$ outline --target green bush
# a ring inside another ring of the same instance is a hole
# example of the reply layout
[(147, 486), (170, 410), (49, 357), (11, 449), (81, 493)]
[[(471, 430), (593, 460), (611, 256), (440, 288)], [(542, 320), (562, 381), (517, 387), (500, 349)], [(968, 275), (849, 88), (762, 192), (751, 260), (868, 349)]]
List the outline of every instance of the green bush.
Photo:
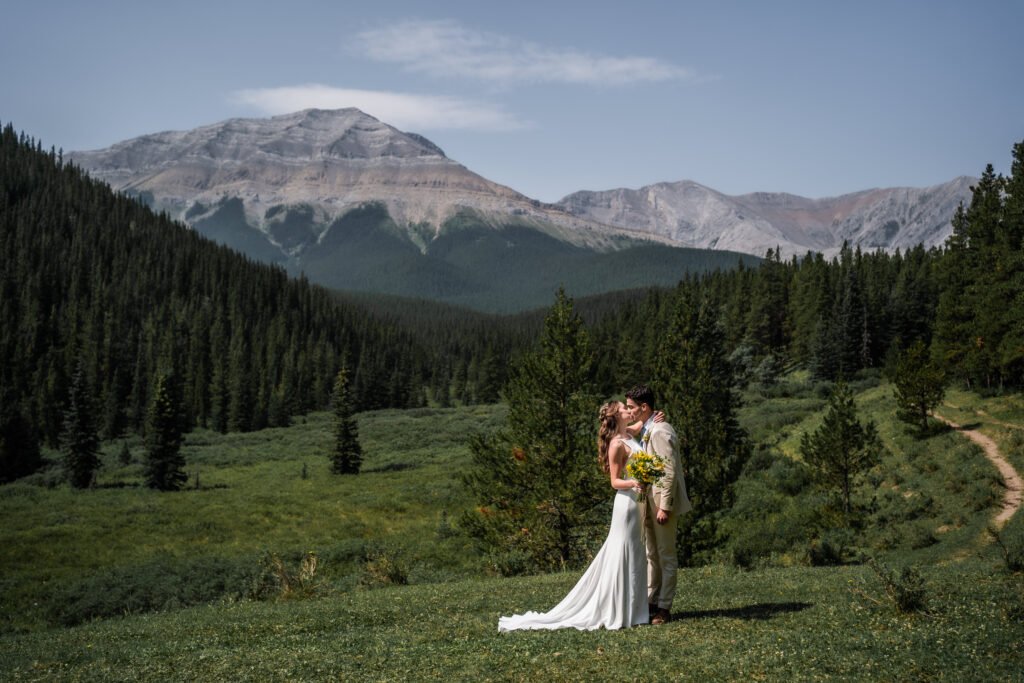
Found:
[(750, 528), (745, 532), (731, 539), (729, 546), (729, 559), (735, 566), (745, 569), (751, 569), (764, 564), (778, 542), (764, 523)]
[(223, 598), (238, 599), (251, 596), (260, 579), (261, 569), (257, 562), (250, 560), (235, 560), (213, 557), (183, 560), (166, 557), (135, 566), (109, 568), (70, 582), (51, 594), (48, 616), (52, 623), (69, 626), (100, 618), (173, 609), (216, 601)]
[(872, 558), (867, 562), (881, 582), (885, 593), (900, 614), (908, 614), (925, 610), (926, 586), (923, 578), (918, 569), (912, 566), (905, 566), (898, 573)]
[(360, 585), (365, 588), (378, 588), (387, 586), (408, 584), (408, 568), (397, 552), (390, 549), (378, 549), (370, 552), (367, 557), (360, 580)]
[(853, 532), (848, 529), (829, 529), (820, 538), (812, 540), (807, 549), (807, 562), (812, 566), (832, 566), (844, 564), (848, 558), (853, 537)]
[(1006, 567), (1009, 571), (1016, 572), (1024, 571), (1024, 517), (1019, 511), (1009, 520), (1002, 530), (998, 530), (993, 527), (989, 527), (988, 531), (1000, 550)]
[(293, 599), (314, 597), (322, 590), (321, 577), (317, 574), (319, 559), (316, 553), (307, 550), (298, 561), (288, 562), (276, 553), (267, 553), (261, 563), (261, 572), (252, 589), (252, 597), (263, 599), (274, 597), (281, 599)]
[(487, 564), (490, 569), (501, 576), (519, 576), (528, 574), (533, 571), (533, 567), (530, 556), (524, 551), (517, 549), (512, 549), (505, 552), (493, 552), (487, 555)]
[(912, 549), (920, 549), (930, 547), (938, 542), (930, 523), (919, 523), (910, 528), (908, 535), (908, 540), (909, 544)]

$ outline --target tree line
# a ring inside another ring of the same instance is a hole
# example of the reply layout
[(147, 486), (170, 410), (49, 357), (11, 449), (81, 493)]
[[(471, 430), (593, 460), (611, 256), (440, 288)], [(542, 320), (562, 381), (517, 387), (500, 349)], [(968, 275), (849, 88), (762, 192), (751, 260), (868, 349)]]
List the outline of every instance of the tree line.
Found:
[[(724, 336), (723, 343), (740, 381), (771, 382), (782, 370), (799, 367), (808, 369), (816, 379), (831, 380), (851, 377), (864, 369), (893, 369), (900, 356), (920, 341), (932, 359), (953, 379), (974, 390), (992, 392), (1024, 388), (1024, 143), (1014, 144), (1011, 176), (1002, 177), (989, 164), (974, 190), (970, 204), (959, 207), (952, 221), (953, 232), (943, 247), (927, 249), (921, 246), (890, 254), (882, 251), (867, 252), (845, 245), (831, 260), (816, 252), (784, 261), (777, 250), (769, 250), (761, 266), (685, 277), (677, 287), (697, 304), (711, 307)], [(606, 317), (595, 329), (604, 349), (631, 349), (623, 362), (604, 355), (602, 380), (607, 387), (623, 386), (637, 377), (653, 375), (656, 346), (667, 325), (676, 294), (659, 289)]]
[(330, 294), (301, 277), (290, 280), (281, 268), (257, 264), (88, 177), (83, 171), (8, 124), (0, 136), (0, 447), (6, 481), (37, 465), (39, 444), (57, 447), (67, 441), (69, 417), (81, 409), (90, 415), (98, 438), (110, 439), (129, 432), (145, 434), (154, 401), (173, 399), (181, 432), (199, 425), (225, 432), (287, 425), (295, 415), (328, 407), (337, 371), (344, 365), (349, 369), (352, 401), (360, 409), (422, 405), (431, 367), (427, 351), (411, 333), (382, 322), (361, 308), (339, 305)]

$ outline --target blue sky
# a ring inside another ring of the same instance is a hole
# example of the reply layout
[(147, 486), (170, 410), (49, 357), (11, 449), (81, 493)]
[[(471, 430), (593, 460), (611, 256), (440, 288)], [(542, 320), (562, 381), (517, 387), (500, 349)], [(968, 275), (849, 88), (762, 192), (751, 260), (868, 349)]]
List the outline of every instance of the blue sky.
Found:
[(482, 175), (538, 199), (552, 202), (575, 190), (599, 190), (689, 179), (729, 194), (779, 190), (810, 197), (832, 196), (874, 187), (933, 185), (961, 175), (979, 175), (988, 162), (1008, 173), (1012, 145), (1024, 139), (1024, 4), (1021, 0), (844, 2), (647, 0), (501, 3), (290, 0), (137, 2), (36, 0), (6, 7), (0, 49), (0, 121), (65, 151), (101, 148), (134, 136), (165, 130), (184, 130), (234, 117), (260, 117), (308, 108), (355, 106), (403, 130), (424, 134), (453, 158)]

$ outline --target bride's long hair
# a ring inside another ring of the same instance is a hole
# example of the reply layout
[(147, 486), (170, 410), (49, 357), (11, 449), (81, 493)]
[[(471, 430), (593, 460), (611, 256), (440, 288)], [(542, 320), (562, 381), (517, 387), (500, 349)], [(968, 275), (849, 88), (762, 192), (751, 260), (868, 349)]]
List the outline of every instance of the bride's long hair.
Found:
[(618, 401), (611, 401), (601, 406), (599, 413), (600, 424), (597, 439), (598, 461), (604, 473), (608, 473), (610, 468), (608, 460), (608, 453), (612, 439), (617, 434), (617, 415), (622, 403)]

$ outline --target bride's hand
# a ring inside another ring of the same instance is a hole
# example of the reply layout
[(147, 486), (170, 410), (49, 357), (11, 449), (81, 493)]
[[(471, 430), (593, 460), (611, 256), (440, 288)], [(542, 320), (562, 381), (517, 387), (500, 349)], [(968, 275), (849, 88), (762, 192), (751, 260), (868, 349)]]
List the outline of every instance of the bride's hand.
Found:
[(665, 413), (660, 410), (654, 412), (653, 421), (657, 423), (665, 422)]

